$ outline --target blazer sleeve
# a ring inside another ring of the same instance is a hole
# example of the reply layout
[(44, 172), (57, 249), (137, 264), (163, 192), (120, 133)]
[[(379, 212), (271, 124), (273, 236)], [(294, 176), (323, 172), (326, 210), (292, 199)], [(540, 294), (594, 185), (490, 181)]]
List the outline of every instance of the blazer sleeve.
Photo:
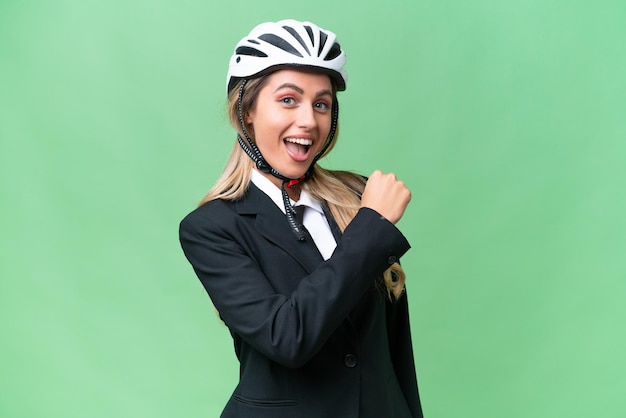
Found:
[(409, 318), (409, 314), (407, 294), (406, 292), (394, 303), (387, 301), (387, 326), (390, 351), (394, 369), (402, 391), (413, 417), (418, 418), (422, 418), (422, 411), (415, 370), (413, 349)]
[(235, 222), (217, 222), (218, 217), (188, 215), (180, 224), (180, 241), (185, 254), (210, 296), (221, 317), (231, 330), (256, 349), (272, 360), (287, 367), (300, 367), (314, 355), (355, 305), (359, 299), (377, 277), (410, 248), (405, 238), (395, 226), (375, 211), (363, 207), (347, 227), (332, 256), (303, 278), (291, 295), (277, 293), (255, 259), (248, 241), (244, 242), (243, 227)]

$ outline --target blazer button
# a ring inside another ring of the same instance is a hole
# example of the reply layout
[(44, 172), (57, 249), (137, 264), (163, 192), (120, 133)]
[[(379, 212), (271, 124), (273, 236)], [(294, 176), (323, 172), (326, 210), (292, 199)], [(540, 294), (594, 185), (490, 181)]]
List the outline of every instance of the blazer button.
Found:
[(398, 261), (397, 257), (392, 255), (393, 256), (389, 256), (387, 262), (388, 260), (388, 264), (391, 265), (397, 262)]
[(353, 354), (347, 354), (345, 357), (344, 362), (345, 366), (349, 368), (353, 368), (358, 364), (356, 356)]

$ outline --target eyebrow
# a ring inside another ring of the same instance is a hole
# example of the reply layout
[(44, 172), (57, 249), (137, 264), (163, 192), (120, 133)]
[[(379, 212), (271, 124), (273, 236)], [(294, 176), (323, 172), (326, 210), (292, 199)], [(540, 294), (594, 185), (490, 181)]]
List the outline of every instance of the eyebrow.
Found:
[[(291, 83), (284, 83), (279, 86), (279, 87), (275, 89), (274, 93), (275, 93), (284, 88), (288, 88), (294, 90), (300, 94), (304, 94), (304, 90), (296, 85)], [(332, 94), (331, 90), (326, 89), (319, 92), (315, 95), (316, 98), (322, 96), (327, 95), (332, 96)]]

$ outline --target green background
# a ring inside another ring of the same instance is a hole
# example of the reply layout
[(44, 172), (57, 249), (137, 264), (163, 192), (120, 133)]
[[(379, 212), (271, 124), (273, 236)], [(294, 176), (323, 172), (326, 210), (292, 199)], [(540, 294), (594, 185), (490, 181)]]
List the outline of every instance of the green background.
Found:
[(395, 172), (410, 186), (414, 197), (400, 226), (414, 247), (402, 260), (407, 272), (416, 361), (425, 415), (432, 417), (626, 417), (626, 4), (623, 0), (327, 1), (197, 1), (1, 0), (0, 11), (0, 417), (218, 417), (237, 380), (237, 365), (227, 329), (216, 320), (211, 304), (178, 246), (178, 221), (195, 206), (220, 173), (235, 140), (225, 116), (225, 73), (234, 44), (258, 22), (286, 18), (307, 19), (336, 32), (348, 55), (349, 89), (340, 95), (342, 128), (338, 146), (322, 165), (370, 174), (376, 168)]

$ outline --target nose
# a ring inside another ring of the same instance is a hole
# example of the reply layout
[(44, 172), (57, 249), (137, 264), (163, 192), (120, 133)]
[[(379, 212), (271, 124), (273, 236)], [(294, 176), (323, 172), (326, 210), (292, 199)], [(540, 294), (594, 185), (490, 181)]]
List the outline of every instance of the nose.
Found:
[(297, 119), (296, 123), (299, 128), (310, 130), (316, 127), (317, 123), (315, 116), (315, 112), (312, 105), (306, 105), (302, 104), (304, 105), (298, 107)]

